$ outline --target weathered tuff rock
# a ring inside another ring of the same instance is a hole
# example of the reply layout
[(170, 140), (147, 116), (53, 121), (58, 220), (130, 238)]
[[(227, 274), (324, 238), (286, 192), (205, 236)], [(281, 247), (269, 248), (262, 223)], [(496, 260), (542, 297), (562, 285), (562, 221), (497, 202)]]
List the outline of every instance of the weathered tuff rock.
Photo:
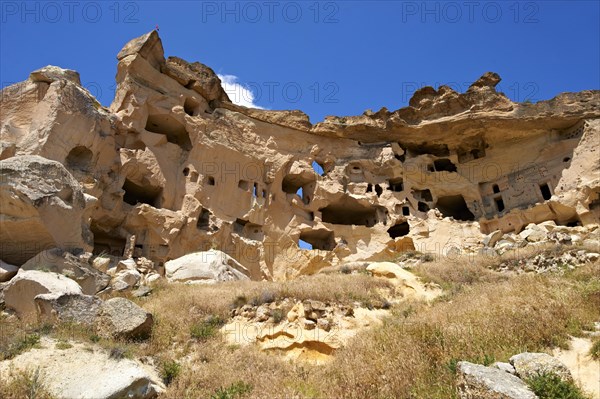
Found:
[(106, 301), (101, 305), (96, 322), (97, 329), (100, 335), (110, 337), (132, 339), (142, 339), (147, 338), (151, 334), (153, 323), (153, 319), (152, 315), (134, 303), (124, 298), (116, 297)]
[(165, 264), (166, 276), (169, 282), (194, 282), (213, 283), (222, 281), (241, 280), (248, 280), (248, 271), (243, 266), (230, 256), (218, 250), (211, 250), (209, 251), (192, 253), (177, 259), (169, 261)]
[(80, 76), (78, 72), (73, 70), (64, 69), (54, 66), (50, 65), (35, 71), (30, 74), (29, 79), (33, 82), (42, 82), (50, 84), (55, 81), (64, 80), (70, 81), (78, 85), (81, 85)]
[(107, 287), (110, 280), (110, 277), (96, 269), (89, 263), (89, 257), (74, 255), (59, 248), (54, 248), (49, 250), (43, 251), (29, 260), (21, 266), (21, 270), (35, 270), (48, 271), (64, 275), (76, 281), (81, 287), (84, 294), (89, 295), (94, 295)]
[(0, 207), (2, 214), (0, 229), (0, 242), (2, 242), (1, 257), (5, 262), (20, 265), (45, 248), (58, 246), (68, 249), (92, 249), (86, 239), (91, 239), (84, 215), (86, 204), (81, 186), (72, 176), (61, 163), (36, 156), (26, 155), (0, 161)]
[(19, 317), (26, 320), (37, 317), (37, 311), (35, 301), (36, 296), (43, 294), (73, 294), (78, 295), (82, 293), (81, 288), (74, 280), (56, 273), (28, 270), (30, 271), (19, 271), (17, 275), (4, 287), (4, 298), (6, 307), (15, 310)]
[(46, 322), (71, 322), (90, 326), (94, 325), (97, 316), (102, 302), (97, 296), (68, 293), (50, 293), (37, 295), (34, 299), (39, 319)]
[[(566, 92), (552, 99), (531, 104), (513, 102), (495, 89), (501, 77), (487, 72), (462, 94), (447, 86), (422, 88), (415, 93), (408, 106), (391, 112), (386, 109), (350, 117), (329, 117), (314, 126), (302, 111), (273, 111), (244, 108), (230, 103), (211, 68), (174, 57), (165, 58), (159, 34), (154, 31), (128, 42), (118, 56), (116, 95), (109, 109), (100, 106), (72, 73), (48, 67), (33, 73), (28, 80), (3, 89), (0, 98), (0, 160), (25, 155), (37, 155), (64, 164), (86, 193), (86, 217), (82, 223), (83, 205), (52, 222), (36, 218), (21, 219), (23, 214), (39, 212), (33, 205), (22, 208), (19, 202), (2, 207), (0, 259), (19, 266), (36, 253), (21, 257), (11, 246), (38, 244), (67, 248), (92, 246), (95, 254), (123, 255), (149, 258), (160, 268), (170, 259), (215, 247), (229, 254), (248, 270), (251, 279), (286, 279), (355, 261), (385, 261), (395, 258), (400, 251), (412, 249), (444, 255), (451, 251), (478, 252), (485, 234), (495, 231), (519, 233), (528, 224), (552, 220), (559, 224), (597, 225), (600, 213), (600, 160), (597, 145), (600, 128), (600, 91)], [(313, 250), (301, 250), (300, 240), (312, 245)], [(93, 238), (85, 232), (88, 219)], [(16, 223), (36, 225), (16, 229)], [(6, 177), (8, 185), (16, 178)]]
[(41, 343), (42, 348), (36, 348), (19, 355), (12, 359), (0, 362), (0, 381), (10, 381), (12, 372), (16, 375), (20, 372), (39, 370), (40, 380), (44, 387), (54, 398), (106, 399), (126, 398), (139, 399), (145, 399), (154, 398), (165, 389), (156, 371), (138, 361), (126, 359), (113, 359), (105, 349), (97, 348), (90, 348), (89, 344), (72, 343), (72, 347), (65, 349), (56, 349), (56, 341), (46, 338), (42, 338)]
[(433, 300), (443, 292), (439, 286), (431, 285), (427, 285), (420, 281), (420, 279), (412, 273), (404, 269), (397, 264), (389, 262), (373, 262), (365, 269), (370, 272), (375, 276), (389, 279), (394, 285), (398, 286), (403, 297), (422, 300)]
[(457, 367), (458, 377), (457, 386), (460, 399), (536, 399), (537, 397), (527, 386), (522, 380), (515, 376), (499, 369), (475, 364), (463, 361), (458, 363)]
[(545, 353), (530, 353), (527, 352), (512, 356), (509, 360), (514, 367), (518, 376), (523, 379), (531, 378), (541, 374), (554, 374), (565, 381), (571, 382), (573, 379), (570, 371), (564, 364), (554, 357)]

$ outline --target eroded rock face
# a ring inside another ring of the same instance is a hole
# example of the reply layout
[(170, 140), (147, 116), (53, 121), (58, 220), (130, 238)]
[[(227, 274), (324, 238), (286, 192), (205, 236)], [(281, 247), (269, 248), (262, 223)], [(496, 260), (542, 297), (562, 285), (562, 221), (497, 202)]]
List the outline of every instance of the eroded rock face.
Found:
[(58, 246), (68, 249), (92, 249), (85, 239), (91, 239), (84, 215), (86, 204), (81, 186), (71, 175), (61, 163), (36, 156), (17, 156), (0, 162), (0, 206), (2, 217), (0, 229), (1, 257), (5, 262), (20, 265), (45, 248)]
[[(399, 252), (412, 249), (444, 255), (451, 251), (478, 252), (485, 235), (499, 230), (486, 243), (491, 247), (500, 233), (519, 232), (529, 224), (552, 220), (559, 224), (597, 225), (600, 213), (600, 159), (596, 146), (600, 129), (600, 92), (563, 93), (551, 100), (530, 104), (513, 102), (495, 89), (501, 77), (487, 72), (462, 94), (446, 86), (418, 89), (408, 107), (392, 111), (385, 109), (351, 117), (329, 117), (314, 126), (302, 111), (273, 111), (244, 108), (230, 102), (212, 68), (165, 55), (158, 33), (154, 31), (128, 42), (118, 56), (117, 93), (109, 109), (104, 108), (82, 87), (73, 73), (50, 67), (34, 72), (27, 81), (5, 88), (0, 99), (3, 112), (0, 116), (0, 159), (14, 163), (18, 156), (34, 154), (64, 164), (86, 193), (79, 212), (51, 225), (41, 220), (33, 228), (36, 242), (63, 247), (76, 241), (78, 247), (93, 244), (93, 253), (151, 259), (159, 270), (169, 260), (214, 247), (226, 253), (246, 268), (251, 279), (285, 279), (354, 261), (387, 261), (395, 258)], [(2, 206), (1, 232), (11, 231), (24, 214), (38, 212), (34, 206)], [(19, 265), (29, 258), (5, 248), (5, 243), (29, 244), (28, 234), (2, 235), (1, 260)], [(93, 237), (82, 227), (88, 220)], [(299, 248), (303, 241), (313, 250)], [(7, 177), (7, 186), (16, 178)]]

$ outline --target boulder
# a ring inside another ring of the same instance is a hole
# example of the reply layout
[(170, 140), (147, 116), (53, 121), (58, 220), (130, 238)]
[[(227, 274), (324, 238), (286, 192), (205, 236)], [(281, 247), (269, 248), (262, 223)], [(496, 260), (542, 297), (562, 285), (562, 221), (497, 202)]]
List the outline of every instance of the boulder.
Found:
[(131, 301), (124, 298), (116, 297), (106, 301), (101, 305), (96, 324), (97, 329), (99, 334), (106, 337), (130, 339), (144, 339), (149, 337), (151, 333), (153, 324), (153, 316)]
[(504, 233), (500, 230), (496, 230), (484, 237), (483, 242), (484, 246), (488, 247), (492, 247), (502, 238), (503, 234)]
[(457, 369), (458, 376), (457, 385), (458, 393), (460, 399), (536, 399), (537, 397), (527, 386), (522, 380), (517, 377), (499, 369), (475, 364), (466, 361), (458, 362)]
[(88, 257), (82, 255), (78, 256), (58, 248), (54, 248), (49, 250), (43, 251), (26, 262), (21, 268), (23, 270), (35, 270), (48, 271), (64, 275), (76, 281), (81, 287), (84, 294), (89, 295), (94, 295), (107, 287), (110, 281), (110, 276), (93, 267), (90, 263)]
[(81, 287), (73, 280), (57, 273), (28, 270), (29, 271), (20, 270), (17, 274), (5, 287), (4, 291), (6, 307), (14, 310), (21, 319), (30, 319), (36, 317), (37, 309), (35, 302), (35, 297), (41, 294), (53, 293), (54, 294), (82, 294)]
[(563, 380), (569, 382), (573, 381), (571, 373), (567, 367), (560, 361), (554, 357), (545, 353), (532, 353), (527, 352), (512, 356), (509, 360), (514, 367), (518, 376), (523, 379), (531, 378), (541, 374), (554, 374)]
[(81, 85), (80, 76), (78, 72), (73, 70), (65, 69), (55, 66), (49, 65), (37, 70), (30, 73), (29, 79), (33, 82), (38, 82), (51, 83), (58, 80), (65, 80), (70, 81), (78, 85)]
[(516, 372), (515, 368), (509, 363), (501, 362), (494, 362), (490, 367), (499, 369), (500, 370), (507, 372), (514, 375)]
[(0, 261), (0, 282), (4, 282), (8, 281), (18, 273), (19, 267), (6, 263), (1, 260)]
[(0, 381), (9, 381), (12, 372), (14, 376), (21, 372), (32, 372), (39, 369), (40, 379), (44, 387), (52, 397), (61, 398), (100, 399), (112, 399), (121, 398), (144, 399), (155, 398), (164, 388), (157, 371), (135, 360), (125, 359), (117, 359), (111, 356), (110, 352), (98, 347), (92, 347), (88, 344), (72, 342), (72, 347), (65, 349), (56, 349), (57, 341), (42, 337), (41, 348), (36, 348), (19, 355), (12, 359), (0, 362)]
[(135, 260), (131, 258), (127, 258), (129, 259), (122, 260), (118, 262), (117, 267), (117, 273), (118, 271), (127, 270), (136, 270), (137, 266)]
[(98, 314), (102, 302), (99, 298), (95, 296), (79, 294), (50, 293), (48, 294), (40, 294), (35, 297), (35, 302), (40, 320), (50, 322), (71, 322), (84, 325), (92, 326)]
[(240, 280), (248, 280), (248, 270), (233, 258), (223, 252), (216, 250), (208, 250), (210, 251), (192, 253), (165, 263), (166, 276), (169, 282), (193, 282), (214, 283), (223, 281)]
[(20, 265), (46, 248), (59, 247), (66, 249), (92, 249), (87, 240), (89, 229), (89, 220), (83, 217), (86, 205), (81, 187), (63, 165), (58, 162), (32, 155), (14, 157), (0, 161), (0, 243), (0, 259), (11, 264)]
[(97, 256), (92, 262), (92, 266), (96, 269), (100, 271), (105, 273), (108, 269), (111, 263), (111, 259), (107, 257)]
[(117, 272), (111, 281), (111, 287), (117, 291), (121, 291), (129, 289), (134, 287), (138, 285), (141, 279), (141, 274), (137, 270), (133, 269), (134, 270), (124, 270)]

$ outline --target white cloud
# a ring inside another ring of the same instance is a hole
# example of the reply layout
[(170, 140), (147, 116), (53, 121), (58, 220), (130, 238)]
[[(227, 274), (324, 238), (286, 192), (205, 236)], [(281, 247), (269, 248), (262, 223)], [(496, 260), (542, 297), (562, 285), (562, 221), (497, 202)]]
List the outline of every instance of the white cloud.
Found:
[(264, 108), (254, 103), (255, 99), (255, 95), (251, 88), (240, 83), (238, 83), (238, 77), (234, 75), (219, 75), (218, 76), (221, 80), (223, 88), (228, 95), (230, 99), (234, 104), (253, 108), (264, 109)]

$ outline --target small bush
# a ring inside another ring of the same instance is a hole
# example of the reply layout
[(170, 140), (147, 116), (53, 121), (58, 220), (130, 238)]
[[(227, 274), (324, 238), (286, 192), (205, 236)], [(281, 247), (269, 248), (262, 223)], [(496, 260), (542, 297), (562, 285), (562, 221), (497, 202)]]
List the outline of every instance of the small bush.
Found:
[(349, 266), (345, 265), (344, 265), (340, 268), (340, 272), (343, 274), (351, 274), (352, 270)]
[(10, 359), (30, 349), (38, 346), (40, 341), (40, 335), (35, 333), (25, 335), (9, 346), (8, 350), (4, 354), (4, 359)]
[(246, 296), (242, 295), (238, 295), (233, 301), (231, 305), (231, 308), (234, 309), (241, 307), (247, 304), (248, 302)]
[(243, 397), (247, 393), (252, 392), (252, 386), (243, 382), (244, 381), (239, 381), (226, 388), (220, 387), (211, 397), (211, 399), (234, 399)]
[(133, 356), (129, 348), (116, 346), (118, 347), (114, 347), (110, 350), (109, 357), (113, 359), (119, 360), (125, 358), (132, 358)]
[(557, 375), (550, 373), (544, 373), (526, 380), (527, 383), (534, 393), (541, 399), (588, 399), (574, 383), (564, 381)]
[(422, 262), (431, 262), (435, 259), (433, 255), (429, 253), (424, 253), (420, 258)]
[(283, 309), (274, 309), (272, 313), (272, 317), (273, 317), (275, 323), (279, 323), (284, 319), (286, 315)]
[(55, 346), (55, 348), (61, 350), (65, 350), (73, 347), (73, 345), (66, 341), (62, 341), (57, 342)]
[(274, 291), (268, 290), (264, 290), (257, 296), (253, 297), (250, 303), (251, 305), (255, 306), (259, 306), (266, 303), (271, 303), (276, 301), (277, 297), (276, 293)]
[(214, 336), (217, 332), (220, 327), (224, 324), (224, 320), (220, 317), (212, 315), (202, 321), (198, 323), (192, 325), (190, 329), (190, 334), (192, 338), (200, 340), (205, 340), (210, 338)]
[(39, 368), (34, 371), (21, 372), (17, 375), (12, 375), (8, 384), (0, 384), (0, 397), (5, 398), (48, 399), (53, 399), (51, 395), (47, 392), (41, 379)]
[(170, 385), (172, 381), (180, 375), (181, 371), (181, 365), (173, 360), (169, 360), (162, 363), (161, 377), (166, 385)]

